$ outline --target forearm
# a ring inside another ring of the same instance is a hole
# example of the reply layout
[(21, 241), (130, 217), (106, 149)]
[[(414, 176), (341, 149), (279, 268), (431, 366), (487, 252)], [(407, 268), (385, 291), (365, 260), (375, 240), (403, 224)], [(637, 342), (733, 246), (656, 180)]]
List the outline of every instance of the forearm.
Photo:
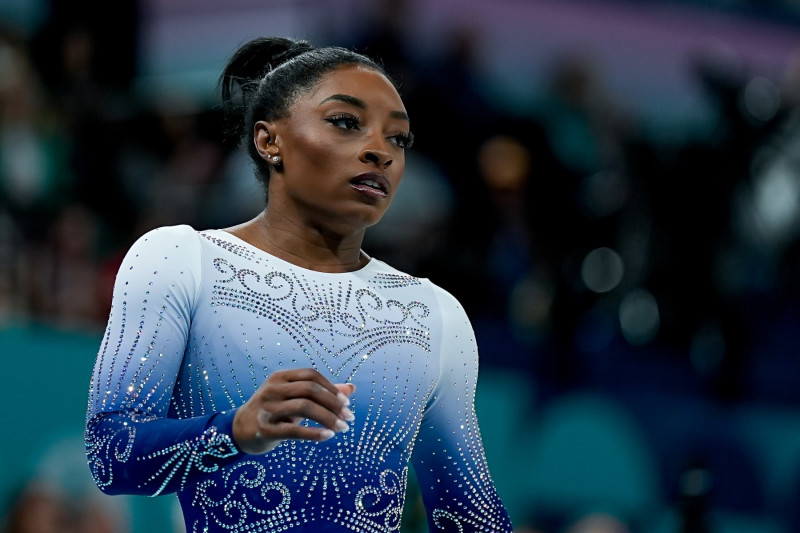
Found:
[[(507, 512), (493, 484), (486, 461), (477, 426), (473, 419), (464, 425), (465, 431), (458, 440), (443, 438), (434, 427), (421, 429), (412, 460), (427, 511), (430, 531), (481, 531), (507, 533), (512, 530)], [(435, 425), (442, 427), (446, 422), (440, 419)]]
[(198, 482), (215, 472), (222, 466), (233, 462), (243, 455), (235, 446), (230, 432), (234, 411), (187, 419), (176, 419), (149, 417), (128, 411), (99, 413), (88, 420), (85, 437), (89, 467), (96, 484), (104, 492), (110, 494), (132, 494), (157, 495), (182, 490), (186, 485)]

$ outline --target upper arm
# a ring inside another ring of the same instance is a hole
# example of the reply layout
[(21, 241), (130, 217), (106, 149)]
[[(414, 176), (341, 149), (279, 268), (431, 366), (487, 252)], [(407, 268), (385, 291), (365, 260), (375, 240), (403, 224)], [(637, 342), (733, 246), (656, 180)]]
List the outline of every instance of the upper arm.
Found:
[(167, 413), (171, 394), (182, 360), (191, 325), (192, 314), (199, 288), (199, 244), (193, 229), (183, 226), (155, 229), (136, 241), (128, 251), (119, 269), (114, 287), (112, 305), (103, 339), (96, 358), (90, 390), (89, 416), (104, 412), (132, 409), (148, 415), (163, 416)]
[(425, 411), (412, 458), (415, 471), (429, 516), (431, 530), (472, 530), (477, 527), (487, 531), (510, 531), (510, 524), (506, 511), (495, 490), (485, 458), (474, 402), (478, 373), (478, 351), (474, 333), (466, 313), (452, 296), (441, 290), (439, 300), (443, 323), (439, 353), (440, 369), (439, 378)]

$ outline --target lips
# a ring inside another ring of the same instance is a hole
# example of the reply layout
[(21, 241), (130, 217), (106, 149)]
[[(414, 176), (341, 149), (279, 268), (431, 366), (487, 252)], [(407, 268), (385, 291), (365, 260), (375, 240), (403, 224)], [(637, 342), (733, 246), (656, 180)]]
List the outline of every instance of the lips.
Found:
[(383, 174), (366, 173), (355, 177), (350, 182), (351, 186), (355, 189), (372, 198), (385, 198), (388, 194), (390, 188), (388, 179)]

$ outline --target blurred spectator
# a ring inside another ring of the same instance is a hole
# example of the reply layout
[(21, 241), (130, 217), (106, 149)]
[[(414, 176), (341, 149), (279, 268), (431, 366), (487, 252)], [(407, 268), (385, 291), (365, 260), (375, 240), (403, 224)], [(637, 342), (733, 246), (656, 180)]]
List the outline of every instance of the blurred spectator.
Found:
[(76, 533), (124, 533), (129, 529), (113, 514), (109, 510), (106, 498), (94, 497), (96, 498), (89, 498), (83, 502), (83, 505), (78, 508), (74, 514), (72, 531)]
[(208, 129), (216, 124), (190, 96), (183, 94), (162, 95), (154, 104), (153, 116), (140, 121), (138, 132), (128, 135), (129, 144), (121, 149), (120, 160), (127, 164), (120, 168), (126, 196), (137, 209), (137, 224), (134, 232), (141, 232), (159, 225), (188, 224), (206, 228), (211, 221), (207, 213), (217, 213), (215, 199), (210, 193), (216, 186), (226, 162), (226, 153)]
[(8, 510), (3, 528), (3, 533), (70, 533), (69, 512), (65, 497), (57, 488), (42, 483), (32, 482), (21, 489), (12, 502)]
[(69, 131), (62, 122), (29, 59), (25, 45), (11, 36), (3, 36), (0, 40), (0, 257), (3, 261), (0, 270), (0, 314), (9, 318), (19, 318), (38, 311), (32, 308), (26, 268), (34, 259), (31, 255), (31, 250), (43, 243), (62, 203), (69, 194), (73, 183), (68, 163)]
[(576, 520), (567, 528), (566, 533), (629, 533), (628, 527), (618, 518), (610, 514), (598, 512), (596, 513), (590, 513)]
[(25, 306), (23, 293), (20, 289), (22, 272), (20, 263), (24, 241), (20, 232), (13, 219), (8, 212), (0, 208), (0, 324), (9, 323), (18, 318)]
[[(633, 112), (614, 98), (605, 83), (602, 67), (588, 50), (555, 55), (548, 73), (546, 92), (533, 113), (541, 132), (538, 144), (549, 148), (528, 191), (530, 215), (529, 223), (535, 236), (535, 265), (552, 301), (548, 315), (552, 352), (537, 369), (556, 390), (582, 384), (585, 378), (579, 352), (600, 349), (615, 333), (613, 313), (622, 292), (641, 283), (649, 251), (646, 197), (641, 174), (642, 153), (647, 147)], [(607, 275), (605, 262), (592, 260), (597, 254), (607, 255), (619, 263), (619, 272), (610, 283), (592, 284), (591, 279)]]
[(136, 209), (123, 194), (117, 165), (119, 149), (125, 141), (124, 128), (131, 116), (139, 112), (137, 99), (131, 85), (138, 71), (140, 10), (138, 0), (122, 0), (113, 4), (89, 0), (75, 2), (64, 0), (47, 0), (47, 17), (30, 40), (31, 56), (69, 130), (71, 143), (67, 168), (72, 172), (75, 180), (69, 192), (96, 213), (108, 230), (124, 236)]
[(67, 94), (73, 91), (89, 91), (82, 96), (76, 93), (72, 94), (83, 99), (92, 94), (91, 87), (102, 87), (102, 91), (113, 90), (125, 91), (138, 72), (140, 16), (140, 2), (136, 0), (121, 0), (110, 6), (103, 2), (88, 0), (71, 1), (65, 0), (44, 0), (46, 16), (30, 40), (35, 60), (40, 67), (49, 86), (59, 93)]
[(45, 237), (48, 228), (61, 204), (73, 185), (68, 163), (69, 137), (70, 131), (65, 128), (49, 99), (49, 95), (33, 68), (23, 44), (8, 38), (0, 41), (0, 206), (5, 206), (26, 241), (36, 242)]
[(710, 50), (688, 57), (698, 82), (704, 89), (717, 116), (711, 134), (688, 140), (663, 161), (663, 171), (648, 182), (656, 242), (648, 284), (659, 301), (662, 312), (662, 328), (658, 340), (686, 354), (698, 375), (706, 380), (712, 397), (724, 401), (738, 401), (744, 398), (743, 380), (751, 346), (748, 327), (741, 313), (743, 286), (736, 287), (735, 263), (729, 260), (739, 245), (735, 209), (742, 191), (751, 188), (754, 157), (764, 138), (767, 121), (753, 119), (743, 101), (750, 75), (738, 57)]
[(7, 510), (2, 533), (126, 533), (130, 529), (117, 513), (117, 506), (100, 494), (94, 496), (69, 494), (63, 489), (43, 481), (31, 480), (17, 494)]
[(356, 36), (351, 46), (358, 51), (379, 60), (398, 85), (403, 94), (415, 92), (420, 73), (417, 62), (411, 49), (409, 37), (414, 20), (415, 10), (413, 0), (378, 0), (369, 4), (371, 11), (369, 18), (370, 23), (364, 26), (362, 33)]
[(34, 471), (18, 490), (14, 492), (7, 508), (3, 509), (5, 518), (1, 532), (6, 533), (127, 533), (131, 530), (128, 499), (121, 497), (110, 498), (99, 491), (93, 482), (85, 463), (85, 445), (81, 436), (58, 439), (42, 454)]
[(97, 216), (83, 205), (70, 204), (65, 206), (51, 228), (47, 240), (38, 246), (32, 248), (26, 268), (32, 308), (40, 319), (56, 327), (84, 330), (88, 332), (96, 331), (105, 323), (108, 304), (104, 299), (110, 289), (100, 284), (109, 281), (100, 276), (99, 231)]

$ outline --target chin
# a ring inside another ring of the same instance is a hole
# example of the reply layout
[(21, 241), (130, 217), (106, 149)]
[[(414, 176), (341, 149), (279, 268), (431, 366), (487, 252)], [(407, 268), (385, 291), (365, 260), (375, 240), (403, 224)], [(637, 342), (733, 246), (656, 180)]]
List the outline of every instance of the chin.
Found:
[[(364, 229), (375, 225), (381, 221), (386, 211), (386, 205), (376, 205), (363, 205), (361, 210), (360, 208), (357, 213), (353, 213), (350, 219), (355, 229)], [(340, 218), (344, 221), (346, 218), (343, 216)]]

